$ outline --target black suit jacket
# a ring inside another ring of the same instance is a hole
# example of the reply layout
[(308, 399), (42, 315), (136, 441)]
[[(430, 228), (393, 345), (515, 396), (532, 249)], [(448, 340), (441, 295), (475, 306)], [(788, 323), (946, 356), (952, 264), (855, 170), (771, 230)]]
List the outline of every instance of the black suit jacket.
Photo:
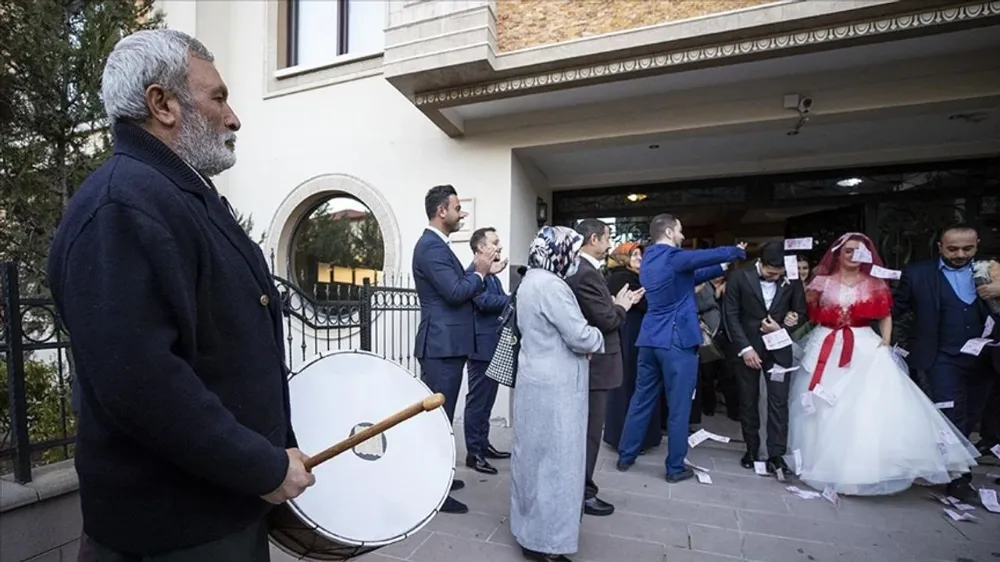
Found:
[[(907, 338), (903, 345), (909, 352), (907, 362), (913, 368), (926, 371), (935, 363), (940, 347), (940, 285), (947, 282), (940, 270), (940, 257), (911, 264), (903, 270), (901, 279), (894, 292), (892, 314), (895, 321), (911, 313), (915, 316)], [(989, 348), (995, 368), (1000, 372), (1000, 348)], [(981, 299), (976, 299), (973, 305), (981, 307), (984, 318), (991, 315), (988, 305)], [(1000, 335), (1000, 322), (997, 322), (993, 332), (987, 337), (996, 338)]]
[(603, 390), (614, 389), (621, 385), (623, 377), (623, 369), (619, 329), (626, 319), (626, 311), (621, 307), (614, 305), (612, 296), (602, 274), (586, 258), (581, 258), (578, 271), (567, 280), (575, 295), (582, 312), (587, 321), (603, 333), (605, 345), (605, 354), (594, 354), (590, 363), (590, 390)]
[[(761, 324), (768, 315), (782, 327), (790, 330), (807, 321), (807, 312), (803, 284), (796, 280), (779, 279), (776, 283), (776, 291), (770, 307), (766, 307), (758, 271), (754, 265), (732, 274), (727, 284), (724, 302), (724, 315), (726, 332), (733, 345), (734, 354), (747, 347), (752, 347), (763, 359), (768, 353), (778, 362), (785, 366), (791, 365), (792, 357), (791, 346), (779, 350), (771, 351), (766, 350), (760, 330)], [(799, 322), (794, 326), (785, 326), (783, 321), (788, 312), (797, 312)]]

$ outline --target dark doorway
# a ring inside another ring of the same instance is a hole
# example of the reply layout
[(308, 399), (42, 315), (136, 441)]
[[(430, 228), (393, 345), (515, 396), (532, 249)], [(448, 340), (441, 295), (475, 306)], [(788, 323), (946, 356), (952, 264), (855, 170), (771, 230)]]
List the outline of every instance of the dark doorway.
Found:
[(888, 267), (899, 268), (907, 263), (935, 255), (934, 241), (938, 231), (949, 223), (968, 222), (981, 227), (981, 256), (1000, 255), (1000, 158), (861, 169), (719, 179), (676, 183), (637, 185), (555, 192), (553, 196), (554, 223), (572, 226), (583, 217), (603, 218), (613, 222), (613, 235), (616, 243), (628, 241), (648, 242), (648, 224), (654, 215), (668, 211), (681, 218), (690, 247), (704, 247), (746, 240), (753, 246), (768, 240), (809, 236), (815, 238), (815, 249), (809, 257), (815, 261), (838, 235), (852, 231), (863, 232), (876, 241)]

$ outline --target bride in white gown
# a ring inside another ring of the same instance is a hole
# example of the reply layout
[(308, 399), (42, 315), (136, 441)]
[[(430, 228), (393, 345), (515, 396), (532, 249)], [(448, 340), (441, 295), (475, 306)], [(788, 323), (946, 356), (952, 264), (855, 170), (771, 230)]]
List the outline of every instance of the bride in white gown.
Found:
[[(836, 241), (816, 269), (816, 276), (806, 289), (810, 318), (816, 327), (806, 340), (802, 362), (792, 381), (789, 402), (789, 451), (799, 450), (801, 457), (800, 480), (818, 491), (829, 487), (843, 495), (885, 495), (903, 491), (915, 483), (946, 484), (975, 465), (976, 449), (934, 405), (896, 361), (890, 346), (892, 296), (885, 281), (871, 276), (871, 267), (883, 265), (871, 240), (863, 235), (849, 232)], [(871, 328), (871, 323), (878, 321), (882, 337)]]

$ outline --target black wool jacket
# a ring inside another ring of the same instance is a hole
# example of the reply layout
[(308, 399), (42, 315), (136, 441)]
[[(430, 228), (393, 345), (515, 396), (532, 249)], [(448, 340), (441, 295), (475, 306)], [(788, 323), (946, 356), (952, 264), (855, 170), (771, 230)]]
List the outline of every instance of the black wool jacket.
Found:
[(79, 405), (76, 461), (85, 532), (97, 543), (126, 554), (150, 555), (212, 541), (247, 527), (267, 514), (270, 505), (259, 497), (280, 486), (288, 467), (285, 449), (296, 445), (291, 426), (279, 298), (262, 252), (246, 235), (214, 188), (164, 144), (135, 124), (120, 121), (114, 125), (115, 153), (83, 183), (71, 200), (52, 244), (47, 270), (56, 306), (70, 335), (76, 370)]

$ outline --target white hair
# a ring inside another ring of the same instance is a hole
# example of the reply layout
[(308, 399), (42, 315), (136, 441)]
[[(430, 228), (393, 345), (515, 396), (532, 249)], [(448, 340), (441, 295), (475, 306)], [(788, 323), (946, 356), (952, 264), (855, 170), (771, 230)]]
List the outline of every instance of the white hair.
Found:
[(150, 117), (145, 97), (146, 89), (153, 84), (158, 84), (177, 95), (183, 102), (191, 99), (187, 84), (188, 67), (190, 55), (209, 62), (214, 62), (214, 57), (200, 41), (180, 31), (168, 29), (141, 30), (121, 39), (109, 55), (103, 72), (101, 97), (110, 122), (120, 119), (143, 121)]

